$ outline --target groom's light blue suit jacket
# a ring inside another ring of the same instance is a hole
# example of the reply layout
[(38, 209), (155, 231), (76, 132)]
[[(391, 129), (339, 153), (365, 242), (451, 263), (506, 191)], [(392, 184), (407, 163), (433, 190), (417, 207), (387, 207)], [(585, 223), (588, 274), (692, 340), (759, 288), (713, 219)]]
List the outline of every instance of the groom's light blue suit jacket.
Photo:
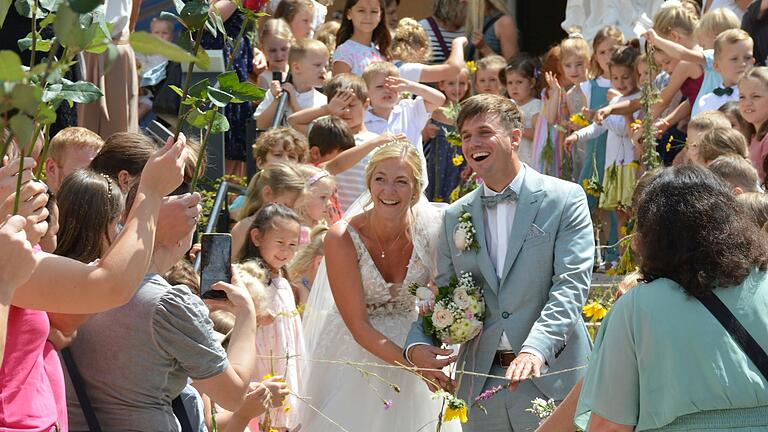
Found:
[[(481, 199), (483, 191), (480, 187), (446, 209), (438, 244), (437, 285), (446, 285), (452, 277), (468, 271), (483, 288), (487, 311), (482, 333), (478, 338), (463, 345), (457, 364), (465, 370), (488, 374), (504, 331), (517, 354), (523, 346), (533, 347), (543, 354), (550, 373), (585, 365), (591, 349), (591, 343), (581, 314), (588, 295), (594, 256), (594, 242), (593, 229), (585, 193), (579, 185), (541, 174), (527, 166), (520, 192), (501, 279), (497, 275), (488, 252), (485, 235), (484, 209)], [(584, 373), (582, 369), (533, 380), (534, 384), (549, 398), (561, 400)], [(480, 251), (459, 251), (454, 244), (453, 237), (463, 207), (470, 211)], [(470, 403), (483, 389), (485, 378), (465, 376), (462, 380), (459, 395)], [(405, 347), (418, 343), (437, 344), (432, 338), (424, 333), (420, 319), (412, 325)]]

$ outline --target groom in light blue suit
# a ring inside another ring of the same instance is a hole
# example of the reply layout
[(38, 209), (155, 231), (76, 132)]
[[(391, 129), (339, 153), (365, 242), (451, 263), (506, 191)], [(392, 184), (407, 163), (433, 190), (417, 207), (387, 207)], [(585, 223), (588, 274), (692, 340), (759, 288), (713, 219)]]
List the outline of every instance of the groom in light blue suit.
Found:
[[(569, 370), (585, 366), (592, 346), (581, 314), (588, 295), (595, 247), (592, 224), (585, 194), (579, 185), (540, 174), (519, 161), (517, 151), (521, 137), (522, 120), (520, 111), (512, 100), (494, 95), (477, 95), (464, 102), (457, 121), (462, 140), (462, 151), (469, 164), (485, 184), (450, 206), (445, 213), (438, 248), (437, 284), (443, 286), (462, 272), (471, 272), (474, 279), (483, 289), (487, 310), (482, 334), (462, 346), (457, 365), (467, 371), (506, 377), (506, 380), (466, 375), (460, 381), (459, 396), (471, 406), (481, 392), (500, 385), (516, 384), (515, 391), (503, 391), (482, 403), (488, 414), (473, 405), (463, 430), (471, 432), (530, 431), (538, 427), (538, 418), (526, 411), (535, 397), (561, 401), (584, 373), (584, 369)], [(440, 344), (424, 333), (420, 320), (414, 323), (405, 346), (405, 357), (416, 366), (423, 368), (441, 368), (455, 359), (437, 359), (448, 352), (435, 347)], [(459, 215), (465, 210), (470, 213), (479, 250), (463, 249), (456, 233)], [(442, 373), (423, 371), (424, 377), (446, 387), (451, 380)], [(543, 373), (552, 375), (538, 378)]]

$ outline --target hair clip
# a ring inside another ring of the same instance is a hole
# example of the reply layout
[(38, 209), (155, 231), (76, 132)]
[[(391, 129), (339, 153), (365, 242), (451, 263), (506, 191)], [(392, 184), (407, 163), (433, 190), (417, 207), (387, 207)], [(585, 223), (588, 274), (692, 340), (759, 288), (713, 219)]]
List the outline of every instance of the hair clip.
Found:
[(535, 68), (534, 69), (533, 74), (534, 78), (539, 78), (541, 75), (541, 69), (537, 67)]
[(102, 173), (100, 175), (104, 177), (106, 179), (108, 188), (108, 199), (111, 199), (112, 197), (112, 180), (110, 176), (106, 174)]
[(328, 171), (325, 170), (321, 170), (321, 171), (317, 173), (310, 177), (307, 181), (307, 186), (310, 187), (312, 186), (320, 180), (331, 175)]

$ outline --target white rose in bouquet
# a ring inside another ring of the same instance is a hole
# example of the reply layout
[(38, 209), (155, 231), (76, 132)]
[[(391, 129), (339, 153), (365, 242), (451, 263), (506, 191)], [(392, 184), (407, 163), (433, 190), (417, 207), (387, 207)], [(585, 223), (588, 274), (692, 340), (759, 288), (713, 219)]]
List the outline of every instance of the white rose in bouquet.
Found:
[(470, 329), (468, 331), (468, 335), (467, 339), (471, 339), (475, 337), (479, 334), (483, 327), (483, 322), (476, 319), (472, 319), (470, 320), (469, 321), (470, 325)]
[(441, 304), (437, 304), (434, 308), (432, 315), (432, 322), (435, 328), (439, 330), (451, 326), (454, 322), (454, 317), (452, 312), (447, 309)]
[(453, 300), (454, 304), (463, 310), (467, 309), (471, 303), (471, 297), (464, 288), (457, 288), (453, 294)]

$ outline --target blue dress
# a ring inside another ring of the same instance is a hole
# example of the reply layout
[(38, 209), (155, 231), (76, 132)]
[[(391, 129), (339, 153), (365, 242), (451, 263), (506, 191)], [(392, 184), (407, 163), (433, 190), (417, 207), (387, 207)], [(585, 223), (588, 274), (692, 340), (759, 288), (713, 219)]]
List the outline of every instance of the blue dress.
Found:
[[(252, 117), (254, 110), (249, 102), (235, 104), (230, 102), (224, 109), (224, 114), (229, 122), (230, 128), (225, 134), (225, 157), (229, 160), (245, 161), (248, 144), (246, 140), (246, 123)], [(252, 70), (253, 54), (252, 43), (246, 30), (246, 35), (240, 43), (238, 50), (234, 57), (233, 63), (230, 70), (235, 70), (241, 82), (247, 80), (249, 74)], [(214, 38), (209, 32), (205, 32), (201, 43), (202, 47), (208, 50), (222, 49), (226, 62), (234, 48), (233, 44), (225, 43), (223, 35), (219, 34)], [(237, 10), (224, 24), (228, 37), (233, 40), (237, 38), (244, 23), (243, 16)]]
[[(452, 146), (448, 141), (445, 131), (454, 131), (456, 126), (431, 119), (430, 122), (438, 127), (435, 137), (424, 143), (424, 149), (427, 166), (429, 183), (425, 192), (426, 197), (432, 202), (449, 202), (450, 194), (461, 182), (460, 176), (466, 165), (460, 148)], [(462, 155), (462, 162), (459, 166), (454, 165), (453, 158), (457, 155)]]
[[(600, 185), (603, 183), (605, 165), (607, 133), (603, 133), (599, 137), (586, 141), (584, 164), (578, 179), (578, 184), (582, 185), (585, 179), (587, 180), (591, 178), (593, 173), (593, 169), (597, 171)], [(590, 95), (589, 110), (596, 110), (606, 106), (608, 101), (607, 96), (609, 88), (599, 86), (596, 79), (590, 80)], [(598, 198), (588, 194), (587, 197), (590, 210), (596, 208), (598, 204)], [(593, 168), (592, 158), (594, 154), (595, 158), (595, 163)]]

